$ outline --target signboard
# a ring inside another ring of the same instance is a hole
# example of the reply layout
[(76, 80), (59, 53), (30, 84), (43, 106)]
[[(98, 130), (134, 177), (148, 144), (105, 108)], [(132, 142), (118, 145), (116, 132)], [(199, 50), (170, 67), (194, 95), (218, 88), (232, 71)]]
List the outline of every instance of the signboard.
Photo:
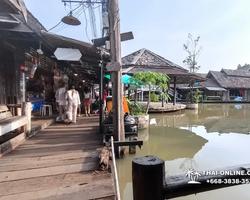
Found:
[(54, 54), (57, 59), (57, 60), (72, 61), (79, 61), (82, 56), (81, 51), (80, 53), (79, 49), (62, 48), (57, 48), (55, 52), (54, 53)]

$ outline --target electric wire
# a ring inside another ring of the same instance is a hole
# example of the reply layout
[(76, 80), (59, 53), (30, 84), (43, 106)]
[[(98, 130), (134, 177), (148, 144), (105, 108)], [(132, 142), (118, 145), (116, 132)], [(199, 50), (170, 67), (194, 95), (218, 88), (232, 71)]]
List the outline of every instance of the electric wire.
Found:
[[(64, 24), (64, 26), (57, 29), (52, 32), (57, 33), (63, 30), (69, 26), (70, 25)], [(76, 13), (75, 17), (78, 18), (83, 12), (82, 8), (81, 10), (80, 8)]]
[[(47, 31), (49, 32), (58, 26), (63, 22), (61, 20), (59, 23), (54, 26), (50, 29)], [(72, 10), (70, 11), (73, 12), (74, 11), (80, 7), (82, 7), (80, 6), (84, 3), (81, 3), (81, 4)], [(69, 12), (67, 16), (71, 15), (70, 14)]]
[(86, 35), (89, 41), (90, 43), (91, 41), (88, 34), (88, 22), (85, 10), (84, 8), (85, 23), (86, 21), (85, 25), (85, 29)]
[[(82, 3), (75, 7), (71, 10), (71, 5), (69, 5), (66, 3), (65, 9), (69, 16), (72, 11), (73, 13), (73, 11), (77, 10), (74, 14), (76, 18), (81, 17), (82, 13), (84, 13), (85, 25), (85, 29), (86, 35), (89, 41), (90, 42), (91, 42), (88, 32), (88, 19), (86, 13), (87, 8), (88, 10), (90, 19), (89, 21), (92, 28), (92, 35), (95, 39), (97, 34), (96, 25), (96, 20), (95, 14), (96, 9), (98, 13), (99, 10), (100, 27), (101, 31), (101, 35), (105, 34), (104, 33), (102, 23), (102, 16), (101, 11), (102, 13), (101, 5), (95, 6), (91, 6), (97, 2), (101, 2), (97, 0), (86, 4)], [(50, 29), (49, 30), (48, 32), (52, 30), (53, 30), (54, 33), (60, 32), (69, 26), (66, 24), (61, 25), (62, 23), (62, 21), (61, 20), (60, 22)], [(66, 7), (66, 6), (70, 8), (71, 12), (69, 12), (68, 14), (68, 11)], [(78, 9), (79, 8), (81, 9)]]

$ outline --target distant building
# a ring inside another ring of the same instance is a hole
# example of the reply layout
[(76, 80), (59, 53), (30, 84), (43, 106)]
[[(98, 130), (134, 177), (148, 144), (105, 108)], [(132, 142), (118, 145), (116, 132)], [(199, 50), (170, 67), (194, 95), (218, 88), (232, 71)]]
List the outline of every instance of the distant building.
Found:
[[(238, 97), (244, 101), (249, 101), (250, 99), (250, 71), (241, 69), (241, 70), (222, 69), (221, 71), (209, 71), (208, 74), (199, 74), (199, 75), (207, 78), (208, 79), (204, 82), (198, 83), (200, 82), (198, 82), (194, 84), (193, 88), (202, 90), (204, 92), (203, 99), (205, 101), (209, 100), (230, 101), (234, 101)], [(179, 93), (184, 94), (183, 97), (189, 91), (190, 87), (190, 85), (184, 84), (186, 85), (180, 84), (177, 87)]]

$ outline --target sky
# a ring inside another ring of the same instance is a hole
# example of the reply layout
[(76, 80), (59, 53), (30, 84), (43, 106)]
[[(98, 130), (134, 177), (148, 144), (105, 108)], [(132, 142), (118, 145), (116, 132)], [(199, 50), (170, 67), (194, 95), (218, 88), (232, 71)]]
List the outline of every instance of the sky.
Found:
[[(250, 4), (250, 0), (165, 0), (119, 0), (121, 32), (125, 32), (132, 31), (134, 36), (133, 40), (122, 42), (122, 56), (125, 56), (138, 50), (144, 48), (148, 49), (183, 67), (183, 60), (187, 57), (187, 53), (183, 49), (183, 44), (187, 42), (187, 37), (189, 33), (195, 38), (200, 35), (199, 45), (203, 50), (197, 61), (201, 67), (198, 72), (205, 73), (212, 69), (218, 71), (223, 68), (228, 69), (236, 69), (239, 64), (243, 65), (250, 62), (250, 17), (249, 12)], [(70, 10), (70, 4), (65, 7), (61, 0), (25, 0), (26, 5), (29, 10), (45, 27), (48, 30), (60, 22), (61, 18), (65, 16)], [(83, 8), (74, 13), (81, 22), (81, 26), (68, 26), (61, 24), (50, 32), (88, 42), (93, 38), (88, 11), (86, 11), (84, 15)], [(101, 37), (100, 14), (99, 8), (95, 9), (97, 37)], [(71, 3), (71, 9), (75, 8), (78, 4)]]

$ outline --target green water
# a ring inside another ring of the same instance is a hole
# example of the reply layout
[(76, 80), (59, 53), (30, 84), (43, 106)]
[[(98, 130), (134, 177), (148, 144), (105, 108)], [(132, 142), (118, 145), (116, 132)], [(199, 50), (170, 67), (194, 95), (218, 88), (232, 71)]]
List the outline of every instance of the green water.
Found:
[[(149, 155), (153, 155), (165, 160), (166, 171), (166, 175), (171, 175), (181, 173), (186, 173), (189, 168), (193, 168), (201, 171), (224, 167), (250, 163), (250, 104), (199, 104), (199, 111), (187, 110), (164, 114), (154, 114), (150, 115), (150, 125), (148, 129), (139, 132), (139, 139), (144, 140), (143, 150), (137, 149), (136, 155), (128, 155), (123, 159), (117, 160), (117, 168), (118, 172), (121, 197), (124, 200), (132, 200), (132, 162), (133, 158)], [(174, 199), (178, 200), (250, 200), (250, 184), (225, 188), (183, 197)]]

